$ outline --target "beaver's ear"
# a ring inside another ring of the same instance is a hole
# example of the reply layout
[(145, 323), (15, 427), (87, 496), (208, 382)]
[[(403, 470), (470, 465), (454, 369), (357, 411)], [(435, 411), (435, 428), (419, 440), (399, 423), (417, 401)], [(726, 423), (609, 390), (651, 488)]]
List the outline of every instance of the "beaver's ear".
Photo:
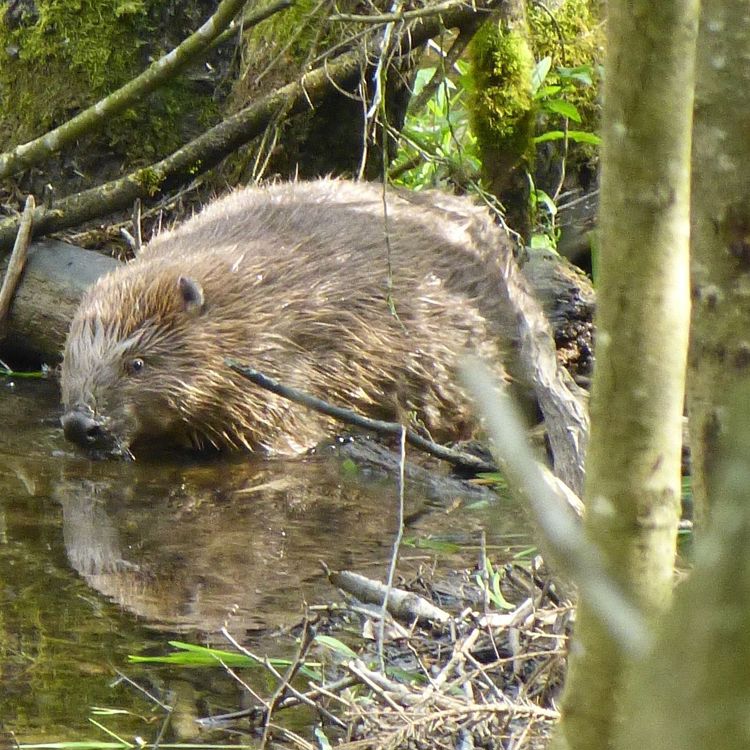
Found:
[(203, 311), (204, 305), (204, 294), (201, 285), (193, 279), (188, 277), (180, 276), (178, 280), (178, 285), (184, 306), (185, 312), (190, 315), (198, 315)]

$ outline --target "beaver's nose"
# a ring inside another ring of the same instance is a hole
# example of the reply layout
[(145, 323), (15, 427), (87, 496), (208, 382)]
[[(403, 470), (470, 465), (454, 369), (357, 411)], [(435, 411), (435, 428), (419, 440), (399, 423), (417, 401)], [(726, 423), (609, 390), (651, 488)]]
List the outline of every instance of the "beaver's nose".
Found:
[(83, 447), (91, 448), (96, 446), (101, 443), (104, 437), (104, 432), (101, 426), (93, 417), (85, 407), (75, 407), (64, 414), (61, 418), (61, 422), (64, 432), (66, 438), (71, 441)]

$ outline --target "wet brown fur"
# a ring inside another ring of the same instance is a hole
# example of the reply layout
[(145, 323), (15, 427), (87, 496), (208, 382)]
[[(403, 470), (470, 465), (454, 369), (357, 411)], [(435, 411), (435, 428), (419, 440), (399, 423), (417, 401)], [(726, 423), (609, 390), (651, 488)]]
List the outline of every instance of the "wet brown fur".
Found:
[[(146, 439), (197, 447), (241, 448), (287, 454), (306, 450), (335, 428), (329, 420), (246, 382), (225, 365), (225, 357), (235, 358), (285, 383), (337, 404), (377, 417), (401, 418), (412, 411), (436, 439), (468, 437), (475, 423), (468, 402), (456, 382), (454, 365), (467, 348), (488, 359), (502, 377), (501, 346), (511, 326), (497, 280), (510, 244), (485, 213), (465, 200), (434, 193), (419, 195), (389, 193), (387, 215), (393, 288), (389, 292), (398, 317), (390, 313), (382, 191), (380, 186), (332, 180), (243, 189), (215, 202), (191, 220), (156, 237), (136, 260), (99, 280), (85, 296), (73, 320), (65, 348), (61, 381), (64, 409), (85, 407), (126, 452)], [(182, 292), (185, 278), (203, 297), (194, 300)], [(132, 362), (142, 359), (143, 367), (136, 373)]]

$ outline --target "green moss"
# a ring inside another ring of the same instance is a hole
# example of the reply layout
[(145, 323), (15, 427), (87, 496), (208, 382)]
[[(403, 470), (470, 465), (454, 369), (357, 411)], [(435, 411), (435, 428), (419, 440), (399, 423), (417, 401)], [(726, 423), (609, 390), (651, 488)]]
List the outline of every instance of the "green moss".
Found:
[[(299, 69), (321, 52), (346, 38), (351, 30), (351, 23), (331, 23), (326, 20), (331, 12), (329, 7), (315, 0), (295, 0), (294, 4), (282, 13), (275, 14), (260, 25), (249, 30), (244, 36), (242, 70), (234, 89), (235, 107), (241, 107), (258, 92), (266, 92), (288, 81), (290, 69)], [(342, 0), (338, 6), (338, 11), (345, 12), (355, 7), (355, 0)]]
[[(328, 8), (321, 9), (320, 4), (317, 0), (298, 0), (294, 5), (284, 12), (275, 15), (251, 31), (246, 37), (247, 50), (261, 54), (265, 52), (275, 56), (279, 50), (284, 50), (284, 56), (293, 61), (301, 62), (313, 51), (320, 40), (322, 23), (330, 12)], [(256, 60), (253, 64), (254, 69), (258, 69)]]
[[(148, 63), (148, 56), (158, 56), (163, 50), (154, 49), (151, 16), (164, 5), (156, 0), (36, 0), (36, 15), (22, 15), (9, 23), (8, 16), (0, 17), (0, 148), (29, 140), (66, 121), (72, 115), (116, 89), (141, 72)], [(180, 120), (212, 107), (209, 96), (199, 97), (178, 79), (147, 99), (147, 103), (125, 113), (107, 126), (105, 136), (108, 146), (121, 153), (147, 160), (172, 149), (179, 143)]]
[(534, 108), (532, 93), (532, 78), (534, 59), (525, 35), (519, 30), (505, 29), (501, 23), (489, 22), (480, 29), (472, 42), (471, 55), (473, 67), (470, 103), (472, 126), (480, 147), (484, 153), (489, 149), (496, 153), (506, 153), (510, 162), (516, 162), (530, 150)]
[(567, 0), (555, 9), (553, 21), (548, 12), (535, 4), (530, 4), (527, 17), (531, 36), (531, 42), (536, 57), (540, 58), (548, 55), (552, 57), (554, 65), (564, 65), (570, 67), (594, 63), (603, 59), (604, 29), (603, 24), (591, 9), (591, 0)]
[(145, 188), (149, 195), (154, 195), (159, 191), (163, 177), (163, 176), (151, 168), (147, 167), (139, 170), (134, 176), (134, 178), (141, 187)]

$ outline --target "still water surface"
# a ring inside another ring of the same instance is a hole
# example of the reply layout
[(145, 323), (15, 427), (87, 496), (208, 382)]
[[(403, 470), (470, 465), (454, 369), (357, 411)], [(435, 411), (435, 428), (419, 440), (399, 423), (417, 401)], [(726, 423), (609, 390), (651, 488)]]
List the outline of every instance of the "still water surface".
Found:
[[(108, 737), (89, 721), (93, 707), (114, 707), (134, 713), (96, 719), (131, 740), (135, 732), (157, 734), (161, 716), (154, 702), (125, 681), (114, 685), (118, 670), (154, 694), (186, 708), (171, 721), (171, 739), (195, 740), (193, 716), (236, 710), (243, 703), (243, 690), (223, 673), (206, 676), (207, 670), (172, 670), (128, 664), (128, 653), (167, 653), (170, 638), (229, 648), (219, 631), (224, 624), (237, 639), (270, 656), (284, 656), (283, 647), (272, 635), (275, 628), (299, 621), (303, 601), (319, 604), (337, 598), (320, 569), (321, 559), (332, 569), (349, 568), (378, 578), (389, 557), (397, 516), (397, 485), (394, 479), (330, 454), (292, 461), (248, 461), (246, 457), (205, 460), (174, 456), (132, 463), (87, 461), (66, 445), (58, 421), (57, 389), (53, 382), (18, 382), (0, 385), (0, 588), (0, 730), (13, 733), (20, 743), (104, 739)], [(441, 556), (441, 566), (473, 565), (479, 532), (485, 529), (490, 544), (509, 549), (529, 542), (530, 533), (526, 515), (507, 500), (487, 498), (457, 483), (411, 480), (406, 491), (407, 539), (452, 541), (464, 547), (463, 555)], [(435, 553), (406, 547), (404, 556), (429, 562)]]

